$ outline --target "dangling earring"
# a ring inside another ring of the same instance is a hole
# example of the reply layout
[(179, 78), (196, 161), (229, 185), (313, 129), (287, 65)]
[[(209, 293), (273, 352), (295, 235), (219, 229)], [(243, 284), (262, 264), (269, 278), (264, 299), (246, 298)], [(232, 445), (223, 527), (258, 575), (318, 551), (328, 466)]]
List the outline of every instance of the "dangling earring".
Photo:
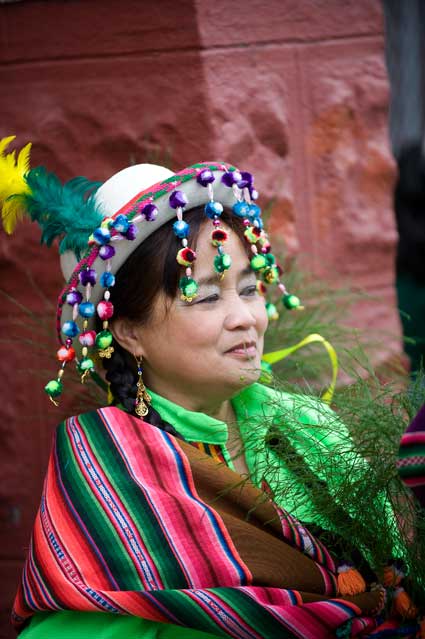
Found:
[(139, 417), (143, 417), (147, 415), (151, 401), (151, 397), (147, 391), (143, 381), (142, 374), (142, 357), (135, 356), (138, 368), (137, 394), (135, 404), (135, 412)]

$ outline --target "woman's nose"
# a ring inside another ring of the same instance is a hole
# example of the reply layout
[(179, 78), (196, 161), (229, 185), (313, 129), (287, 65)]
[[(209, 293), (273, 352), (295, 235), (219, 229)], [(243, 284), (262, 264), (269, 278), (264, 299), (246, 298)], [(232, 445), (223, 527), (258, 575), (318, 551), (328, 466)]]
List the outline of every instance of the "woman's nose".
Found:
[(256, 325), (256, 319), (248, 304), (238, 295), (228, 301), (229, 307), (225, 318), (224, 327), (228, 330), (232, 330), (241, 329), (245, 330)]

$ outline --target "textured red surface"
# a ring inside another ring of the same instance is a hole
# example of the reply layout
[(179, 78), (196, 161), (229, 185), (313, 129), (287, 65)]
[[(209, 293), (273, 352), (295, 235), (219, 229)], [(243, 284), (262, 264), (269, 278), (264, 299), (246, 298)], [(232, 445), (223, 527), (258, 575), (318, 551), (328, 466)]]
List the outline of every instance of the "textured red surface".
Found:
[[(288, 248), (319, 273), (333, 273), (336, 281), (342, 274), (378, 296), (379, 301), (358, 306), (351, 322), (361, 327), (373, 326), (394, 333), (380, 354), (384, 359), (397, 344), (398, 322), (394, 304), (393, 265), (395, 233), (390, 198), (394, 169), (387, 142), (387, 85), (383, 57), (381, 4), (367, 0), (268, 0), (246, 0), (237, 12), (222, 0), (181, 1), (96, 0), (38, 0), (3, 5), (0, 14), (0, 75), (2, 90), (0, 136), (17, 133), (19, 147), (29, 139), (34, 142), (33, 165), (43, 163), (66, 179), (79, 174), (102, 180), (132, 162), (153, 161), (178, 169), (200, 160), (223, 159), (255, 172), (258, 185), (271, 203), (273, 233), (284, 237)], [(11, 240), (0, 231), (1, 288), (31, 310), (31, 316), (1, 294), (1, 403), (0, 524), (1, 610), (6, 619), (37, 503), (54, 425), (69, 408), (56, 409), (47, 402), (41, 386), (55, 372), (54, 344), (45, 336), (53, 332), (54, 322), (51, 304), (60, 287), (56, 255), (38, 244), (38, 231), (27, 224)], [(68, 403), (72, 403), (80, 390), (73, 386)], [(0, 637), (13, 636), (5, 622)]]

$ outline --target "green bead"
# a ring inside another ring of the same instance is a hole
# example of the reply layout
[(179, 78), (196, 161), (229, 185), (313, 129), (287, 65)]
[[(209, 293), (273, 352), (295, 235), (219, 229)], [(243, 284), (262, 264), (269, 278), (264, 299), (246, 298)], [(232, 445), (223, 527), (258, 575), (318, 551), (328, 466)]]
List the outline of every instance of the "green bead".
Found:
[(100, 332), (99, 332), (96, 337), (95, 342), (98, 349), (105, 349), (111, 345), (113, 338), (112, 333), (108, 330), (104, 330)]
[(84, 359), (80, 361), (79, 365), (78, 369), (79, 367), (80, 372), (83, 372), (94, 369), (94, 363), (92, 359), (90, 358), (84, 358)]
[(275, 261), (275, 256), (271, 253), (267, 253), (266, 255), (265, 253), (266, 260), (268, 265), (270, 266), (274, 265), (276, 260)]
[(188, 301), (196, 297), (198, 290), (198, 285), (196, 281), (192, 278), (185, 276), (180, 279), (179, 284), (179, 288), (181, 292), (184, 299)]
[(267, 266), (267, 262), (266, 257), (262, 254), (257, 254), (252, 258), (250, 263), (251, 267), (254, 271), (258, 271), (261, 270)]
[(276, 320), (279, 318), (279, 314), (277, 309), (275, 305), (272, 303), (266, 303), (266, 309), (267, 315), (270, 320)]
[(271, 266), (264, 269), (264, 270), (262, 274), (262, 278), (265, 283), (270, 284), (277, 283), (279, 279), (279, 271), (277, 267), (275, 266)]
[(216, 272), (221, 273), (230, 268), (232, 261), (230, 255), (226, 254), (220, 254), (222, 255), (217, 255), (214, 260), (214, 268)]
[(292, 294), (287, 294), (282, 297), (282, 302), (285, 307), (289, 310), (291, 310), (295, 309), (299, 307), (301, 303), (298, 297)]
[(44, 388), (45, 392), (51, 397), (56, 397), (60, 396), (63, 390), (63, 383), (57, 380), (52, 380), (48, 382)]

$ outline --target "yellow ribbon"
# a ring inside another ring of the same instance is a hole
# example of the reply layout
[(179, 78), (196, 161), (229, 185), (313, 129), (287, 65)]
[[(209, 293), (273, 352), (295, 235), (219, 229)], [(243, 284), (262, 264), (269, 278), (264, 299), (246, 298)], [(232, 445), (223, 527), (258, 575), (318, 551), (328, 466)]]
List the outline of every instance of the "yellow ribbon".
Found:
[(324, 338), (318, 334), (311, 334), (293, 346), (268, 353), (264, 354), (262, 360), (271, 365), (282, 360), (306, 345), (316, 342), (322, 343), (328, 354), (331, 362), (332, 370), (332, 380), (328, 388), (322, 395), (322, 400), (328, 404), (331, 402), (335, 389), (338, 370), (338, 360), (336, 352), (332, 345)]

